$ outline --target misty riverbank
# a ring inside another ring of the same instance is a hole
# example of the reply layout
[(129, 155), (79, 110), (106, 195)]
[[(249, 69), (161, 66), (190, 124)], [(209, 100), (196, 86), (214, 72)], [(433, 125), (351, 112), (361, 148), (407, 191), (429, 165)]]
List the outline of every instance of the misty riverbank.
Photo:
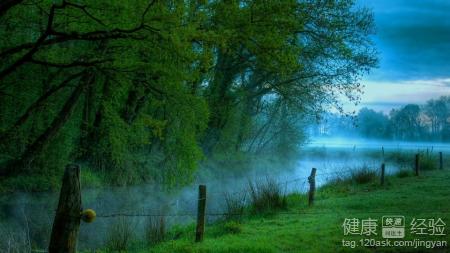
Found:
[[(317, 168), (317, 186), (322, 185), (338, 176), (342, 177), (354, 170), (363, 169), (378, 169), (380, 164), (385, 161), (388, 174), (393, 173), (401, 167), (407, 165), (400, 165), (393, 161), (387, 160), (383, 155), (382, 146), (386, 157), (400, 151), (407, 157), (412, 156), (417, 149), (423, 150), (444, 151), (449, 150), (450, 145), (426, 145), (415, 143), (408, 148), (402, 144), (384, 143), (378, 142), (365, 145), (348, 140), (322, 143), (319, 141), (311, 142), (304, 148), (298, 161), (290, 168), (274, 171), (269, 167), (242, 174), (238, 177), (229, 176), (225, 173), (222, 177), (197, 179), (195, 183), (178, 191), (170, 193), (165, 193), (153, 186), (145, 185), (122, 187), (106, 187), (98, 189), (83, 189), (82, 200), (84, 208), (92, 208), (97, 211), (98, 217), (94, 224), (82, 224), (80, 229), (79, 244), (80, 249), (94, 249), (103, 246), (110, 227), (117, 221), (117, 217), (109, 217), (115, 214), (177, 214), (182, 216), (168, 218), (168, 224), (186, 224), (194, 221), (196, 216), (197, 200), (197, 186), (202, 183), (207, 185), (208, 203), (207, 209), (211, 212), (222, 212), (225, 207), (225, 193), (234, 193), (238, 194), (246, 189), (249, 180), (256, 181), (270, 178), (279, 182), (287, 193), (294, 192), (305, 192), (308, 186), (307, 179), (312, 167)], [(13, 236), (16, 241), (31, 239), (37, 247), (43, 248), (47, 245), (58, 197), (56, 193), (19, 193), (1, 196), (0, 207), (0, 237), (3, 241), (8, 240)], [(125, 218), (131, 223), (136, 234), (142, 234), (148, 217), (133, 217)], [(210, 217), (211, 221), (216, 217)]]

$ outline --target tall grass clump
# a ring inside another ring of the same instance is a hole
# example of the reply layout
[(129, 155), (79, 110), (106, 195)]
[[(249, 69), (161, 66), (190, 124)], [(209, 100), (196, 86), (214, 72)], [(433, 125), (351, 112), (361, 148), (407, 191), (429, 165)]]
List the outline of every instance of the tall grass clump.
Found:
[(377, 176), (377, 175), (376, 171), (370, 169), (366, 166), (365, 166), (360, 169), (352, 171), (350, 175), (352, 181), (357, 184), (365, 184), (373, 181), (376, 180)]
[(281, 186), (273, 179), (268, 178), (264, 181), (257, 181), (255, 182), (249, 181), (250, 205), (252, 214), (258, 214), (275, 212), (279, 210), (287, 208), (287, 200), (286, 195)]
[(395, 150), (397, 151), (388, 152), (386, 155), (386, 160), (391, 162), (399, 166), (400, 167), (409, 167), (412, 161), (414, 161), (414, 157), (413, 153), (401, 151), (402, 150)]
[(329, 187), (334, 187), (340, 185), (348, 184), (350, 180), (348, 175), (346, 174), (341, 174), (337, 172), (335, 173), (333, 173), (325, 178), (326, 182), (327, 183), (320, 188), (324, 188)]
[(149, 244), (150, 245), (154, 245), (164, 241), (166, 238), (167, 229), (167, 225), (165, 216), (161, 215), (162, 216), (150, 216), (147, 221), (146, 228), (146, 240)]
[(225, 193), (225, 208), (226, 212), (225, 215), (225, 220), (229, 221), (233, 221), (240, 222), (242, 219), (246, 205), (246, 193), (237, 193), (235, 194)]
[(401, 169), (395, 173), (395, 177), (396, 176), (399, 178), (403, 178), (411, 176), (413, 174), (412, 171), (413, 170), (405, 169)]
[(30, 237), (28, 230), (14, 230), (14, 231), (9, 228), (4, 229), (3, 225), (0, 229), (0, 238), (3, 238), (0, 241), (0, 252), (11, 253), (32, 253), (32, 245)]
[(419, 164), (420, 170), (434, 170), (438, 168), (437, 157), (432, 155), (434, 154), (428, 150), (425, 152), (426, 151), (419, 152), (420, 157), (419, 158)]
[(122, 252), (126, 251), (129, 247), (133, 239), (134, 230), (132, 225), (129, 219), (123, 218), (119, 218), (116, 222), (111, 225), (108, 231), (106, 242), (106, 246), (109, 251), (118, 252)]
[(241, 223), (236, 221), (232, 221), (234, 220), (230, 221), (226, 221), (228, 222), (224, 223), (223, 228), (224, 232), (228, 234), (238, 234), (242, 232), (242, 230)]

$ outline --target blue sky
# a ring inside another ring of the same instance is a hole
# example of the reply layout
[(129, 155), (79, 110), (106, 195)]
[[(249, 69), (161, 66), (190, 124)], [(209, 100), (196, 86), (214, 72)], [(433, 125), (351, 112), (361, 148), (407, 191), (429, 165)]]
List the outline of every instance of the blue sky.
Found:
[(359, 0), (358, 4), (371, 8), (374, 14), (377, 33), (374, 37), (380, 60), (378, 69), (374, 70), (361, 81), (366, 86), (365, 93), (362, 97), (362, 104), (358, 107), (366, 106), (377, 110), (388, 111), (393, 107), (397, 107), (409, 103), (423, 103), (428, 99), (450, 94), (450, 0)]

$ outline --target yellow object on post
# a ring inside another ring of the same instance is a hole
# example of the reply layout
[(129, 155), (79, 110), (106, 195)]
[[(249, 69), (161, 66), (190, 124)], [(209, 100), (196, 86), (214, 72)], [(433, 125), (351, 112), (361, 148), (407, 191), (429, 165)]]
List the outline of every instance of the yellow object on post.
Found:
[(92, 209), (86, 209), (81, 212), (81, 218), (84, 222), (89, 223), (93, 222), (95, 220), (96, 216), (96, 212)]

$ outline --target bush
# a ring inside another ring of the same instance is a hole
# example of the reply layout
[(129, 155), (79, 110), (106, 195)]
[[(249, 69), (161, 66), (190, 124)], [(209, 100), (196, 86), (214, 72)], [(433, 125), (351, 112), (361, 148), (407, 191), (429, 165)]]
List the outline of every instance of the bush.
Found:
[(166, 222), (165, 218), (162, 214), (161, 216), (150, 216), (148, 219), (146, 229), (146, 239), (150, 245), (154, 245), (161, 242), (165, 240), (166, 236)]
[(126, 251), (130, 245), (133, 238), (133, 229), (130, 221), (125, 218), (119, 218), (117, 222), (113, 223), (108, 231), (106, 246), (110, 251), (119, 252)]
[(370, 182), (376, 179), (377, 177), (377, 173), (373, 170), (372, 170), (367, 167), (363, 167), (363, 168), (351, 172), (351, 179), (354, 183), (359, 184), (365, 184)]
[(275, 180), (267, 178), (266, 181), (259, 181), (254, 183), (249, 180), (250, 204), (252, 213), (255, 214), (269, 212), (273, 212), (278, 210), (287, 208), (287, 201), (285, 193), (283, 193), (281, 187)]

